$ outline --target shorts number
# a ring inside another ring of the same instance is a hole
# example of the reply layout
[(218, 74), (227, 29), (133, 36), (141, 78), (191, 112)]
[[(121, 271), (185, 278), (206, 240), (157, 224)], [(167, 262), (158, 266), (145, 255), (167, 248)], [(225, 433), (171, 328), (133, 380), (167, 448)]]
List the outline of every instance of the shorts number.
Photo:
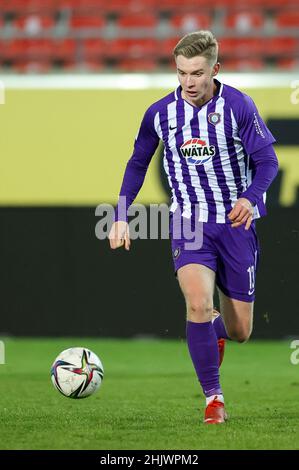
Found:
[(249, 275), (249, 294), (253, 293), (253, 292), (255, 288), (255, 266), (253, 265), (247, 269), (247, 271)]

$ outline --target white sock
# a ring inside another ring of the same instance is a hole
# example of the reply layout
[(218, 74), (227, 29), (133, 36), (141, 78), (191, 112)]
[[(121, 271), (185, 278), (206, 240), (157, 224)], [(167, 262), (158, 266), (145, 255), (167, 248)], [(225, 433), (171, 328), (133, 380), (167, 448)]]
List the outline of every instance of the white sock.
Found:
[(212, 402), (216, 397), (218, 402), (219, 401), (223, 403), (224, 403), (224, 398), (222, 394), (218, 394), (216, 395), (212, 395), (208, 397), (206, 397), (206, 405), (207, 405), (211, 402)]

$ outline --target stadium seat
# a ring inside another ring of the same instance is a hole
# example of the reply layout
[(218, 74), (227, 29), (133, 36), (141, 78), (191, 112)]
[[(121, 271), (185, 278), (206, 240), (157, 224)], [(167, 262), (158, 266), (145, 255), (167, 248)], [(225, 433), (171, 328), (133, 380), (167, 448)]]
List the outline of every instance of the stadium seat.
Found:
[(28, 0), (9, 0), (11, 1), (5, 0), (1, 0), (0, 3), (0, 9), (1, 13), (10, 13), (25, 12), (26, 8), (27, 8)]
[(77, 15), (72, 16), (70, 20), (70, 28), (74, 29), (91, 28), (98, 28), (96, 29), (102, 28), (105, 26), (106, 22), (103, 16), (99, 15), (92, 15), (94, 16), (88, 15), (81, 15), (77, 14)]
[(89, 62), (97, 61), (103, 56), (105, 48), (105, 41), (101, 39), (87, 39), (82, 41), (82, 57), (83, 57), (85, 61), (91, 61)]
[(209, 14), (203, 13), (196, 14), (190, 13), (184, 13), (182, 14), (178, 14), (171, 17), (170, 22), (171, 26), (177, 30), (181, 30), (182, 33), (186, 33), (201, 29), (208, 29), (211, 25), (211, 18)]
[(23, 52), (24, 56), (28, 59), (35, 60), (45, 60), (51, 58), (52, 52), (53, 54), (53, 49), (52, 40), (46, 39), (25, 39), (23, 42)]
[(254, 59), (246, 59), (228, 60), (224, 61), (222, 65), (222, 69), (224, 72), (229, 71), (244, 72), (242, 71), (250, 72), (254, 72), (263, 70), (264, 66), (264, 61), (261, 59), (256, 59), (252, 58)]
[(298, 70), (299, 68), (299, 59), (297, 58), (282, 58), (284, 59), (279, 59), (277, 62), (277, 66), (282, 70)]
[(2, 0), (0, 7), (2, 12), (7, 13), (22, 14), (33, 13), (53, 13), (56, 9), (56, 0)]
[(120, 14), (127, 13), (140, 13), (144, 12), (155, 11), (157, 6), (158, 0), (108, 0), (103, 6), (104, 10), (108, 13)]
[(28, 60), (46, 60), (51, 57), (52, 49), (52, 41), (47, 39), (16, 39), (12, 40), (3, 41), (2, 46), (3, 47), (1, 55), (6, 60), (17, 60), (21, 59)]
[(118, 27), (123, 28), (136, 28), (149, 29), (153, 29), (157, 26), (158, 22), (157, 16), (151, 13), (145, 13), (143, 14), (124, 14), (118, 18), (116, 23)]
[(60, 10), (68, 9), (72, 10), (72, 11), (80, 14), (89, 13), (96, 11), (100, 11), (103, 10), (105, 4), (105, 0), (56, 0), (57, 8)]
[(17, 40), (13, 39), (11, 40), (1, 40), (0, 45), (0, 59), (1, 61), (14, 60), (16, 57), (21, 56), (23, 49), (21, 40)]
[(220, 59), (228, 57), (229, 59), (234, 58), (240, 58), (245, 59), (257, 56), (261, 56), (265, 50), (265, 46), (264, 42), (259, 38), (219, 38), (220, 54)]
[(34, 14), (30, 14), (25, 16), (21, 16), (15, 19), (12, 23), (13, 27), (22, 31), (30, 36), (34, 36), (39, 34), (46, 30), (53, 28), (55, 25), (55, 21), (53, 16), (47, 16)]
[[(250, 8), (253, 12), (256, 9), (270, 9), (272, 10), (280, 7), (284, 7), (287, 5), (298, 5), (298, 0), (250, 0)], [(228, 9), (230, 8), (239, 9), (249, 9), (249, 4), (248, 0), (214, 0), (213, 7), (224, 7)]]
[(105, 51), (105, 55), (110, 58), (132, 58), (136, 59), (139, 58), (152, 57), (156, 55), (157, 51), (157, 44), (156, 40), (152, 39), (119, 39), (115, 40), (107, 41)]
[(138, 59), (131, 58), (127, 59), (121, 59), (118, 63), (118, 69), (124, 72), (153, 72), (157, 70), (157, 64), (155, 60), (153, 59), (142, 59), (144, 58)]
[(16, 61), (13, 66), (14, 70), (15, 70), (20, 73), (30, 73), (28, 74), (37, 73), (49, 73), (52, 67), (52, 63), (49, 61), (41, 60), (35, 61), (19, 60), (21, 61)]
[(265, 20), (264, 16), (261, 12), (255, 11), (257, 12), (247, 11), (229, 12), (225, 19), (225, 28), (233, 29), (240, 33), (247, 33), (254, 29), (258, 29), (263, 27)]
[(20, 39), (4, 42), (3, 53), (3, 58), (11, 60), (17, 60), (21, 58), (28, 61), (47, 60), (53, 59), (58, 60), (69, 60), (74, 59), (76, 50), (76, 42), (71, 39), (60, 39), (54, 40), (41, 38), (43, 39)]
[(72, 39), (59, 39), (55, 40), (52, 40), (52, 58), (56, 60), (68, 61), (69, 60), (74, 60), (76, 52), (76, 41)]
[(193, 11), (195, 14), (200, 11), (199, 9), (203, 7), (208, 7), (208, 8), (212, 5), (206, 0), (163, 0), (159, 2), (157, 2), (157, 9), (161, 11), (166, 11), (172, 13), (180, 12), (185, 11)]
[(171, 38), (168, 38), (164, 40), (159, 41), (158, 49), (158, 53), (159, 57), (167, 59), (171, 58), (173, 50), (180, 38), (181, 37), (175, 37)]
[(259, 6), (262, 8), (266, 9), (270, 9), (272, 10), (280, 7), (284, 8), (287, 6), (297, 6), (298, 8), (298, 0), (251, 0), (251, 6)]
[(299, 39), (292, 37), (277, 37), (272, 38), (265, 38), (263, 41), (265, 51), (265, 55), (273, 57), (281, 55), (286, 55), (289, 57), (294, 54), (294, 55), (298, 55)]
[(285, 29), (290, 28), (299, 28), (299, 7), (297, 10), (291, 11), (293, 10), (287, 11), (282, 11), (277, 14), (275, 21), (277, 27)]
[(72, 61), (66, 62), (63, 66), (63, 70), (70, 72), (99, 72), (103, 70), (105, 66), (103, 62), (100, 60), (96, 60), (92, 61), (88, 60), (87, 61), (83, 60), (85, 61)]

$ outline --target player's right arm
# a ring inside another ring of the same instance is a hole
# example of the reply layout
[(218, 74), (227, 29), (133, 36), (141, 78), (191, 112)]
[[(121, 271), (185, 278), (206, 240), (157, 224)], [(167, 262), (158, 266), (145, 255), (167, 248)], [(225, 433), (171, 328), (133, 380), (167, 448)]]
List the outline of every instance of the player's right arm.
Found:
[(146, 112), (144, 116), (138, 133), (135, 142), (133, 154), (127, 164), (123, 179), (118, 202), (115, 213), (114, 223), (109, 234), (110, 248), (115, 249), (124, 245), (128, 251), (130, 248), (130, 243), (129, 228), (127, 214), (128, 209), (135, 199), (142, 186), (149, 165), (159, 143), (159, 137), (155, 129), (154, 120), (155, 114), (151, 106)]

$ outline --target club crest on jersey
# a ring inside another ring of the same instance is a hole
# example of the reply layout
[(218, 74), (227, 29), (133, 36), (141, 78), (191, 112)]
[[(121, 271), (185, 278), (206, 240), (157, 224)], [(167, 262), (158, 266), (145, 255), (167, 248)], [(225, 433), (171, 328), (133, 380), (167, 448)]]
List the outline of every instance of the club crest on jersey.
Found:
[(215, 154), (215, 146), (212, 145), (208, 146), (205, 141), (198, 138), (192, 138), (183, 143), (180, 149), (182, 156), (186, 159), (188, 164), (192, 164), (197, 165), (203, 164), (209, 161)]
[(216, 112), (211, 112), (213, 113), (209, 113), (208, 118), (208, 120), (211, 124), (216, 125), (221, 121), (221, 116), (220, 114)]

